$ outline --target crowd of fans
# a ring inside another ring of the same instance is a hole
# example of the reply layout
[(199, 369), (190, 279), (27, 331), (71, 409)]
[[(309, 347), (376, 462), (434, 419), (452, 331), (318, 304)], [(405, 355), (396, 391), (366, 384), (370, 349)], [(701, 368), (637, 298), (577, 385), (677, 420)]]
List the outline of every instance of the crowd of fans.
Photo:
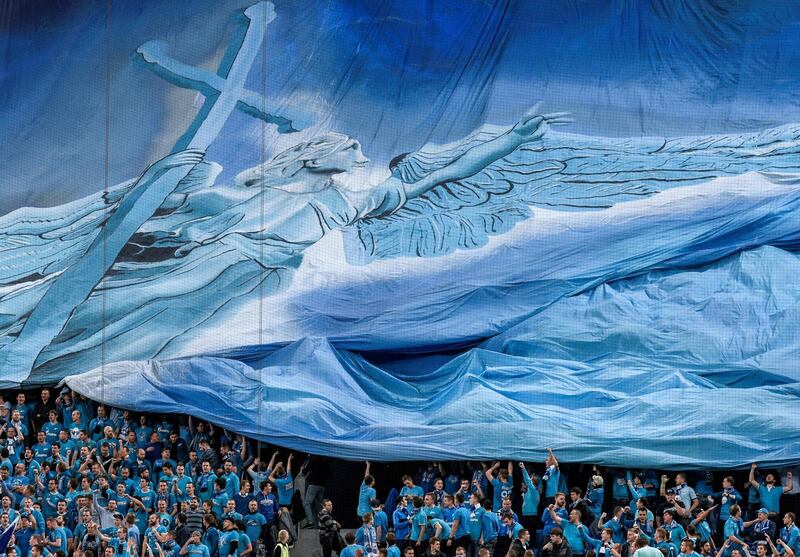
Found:
[[(785, 493), (796, 493), (792, 472), (762, 471), (753, 464), (748, 477), (738, 483), (728, 475), (716, 486), (710, 473), (691, 479), (684, 473), (660, 476), (654, 471), (600, 470), (593, 466), (585, 490), (570, 484), (553, 451), (548, 450), (543, 466), (520, 462), (427, 463), (414, 474), (399, 477), (396, 485), (379, 486), (367, 462), (355, 509), (334, 509), (334, 501), (325, 498), (325, 485), (330, 479), (327, 461), (310, 456), (299, 462), (289, 453), (284, 463), (275, 451), (268, 462), (260, 458), (261, 447), (247, 439), (188, 417), (139, 415), (97, 405), (75, 393), (42, 389), (34, 402), (20, 392), (8, 400), (0, 396), (0, 531), (13, 532), (4, 554), (10, 557), (115, 557), (244, 557), (250, 554), (287, 557), (301, 526), (317, 530), (323, 557), (474, 557), (632, 557), (717, 557), (800, 557), (800, 535), (793, 512), (780, 512)], [(354, 532), (342, 529), (339, 512), (347, 524), (357, 515), (360, 526)], [(296, 474), (303, 478), (304, 490), (296, 489)]]

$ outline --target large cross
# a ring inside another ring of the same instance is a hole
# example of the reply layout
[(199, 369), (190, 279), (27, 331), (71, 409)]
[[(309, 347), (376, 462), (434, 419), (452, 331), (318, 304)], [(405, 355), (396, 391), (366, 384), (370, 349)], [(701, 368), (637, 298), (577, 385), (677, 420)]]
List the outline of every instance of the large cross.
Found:
[[(76, 309), (101, 281), (129, 239), (153, 214), (191, 170), (192, 166), (178, 166), (164, 171), (146, 187), (136, 187), (122, 199), (84, 255), (59, 275), (30, 314), (16, 339), (0, 349), (0, 367), (7, 381), (21, 383), (27, 379), (39, 355), (62, 330)], [(267, 113), (261, 96), (245, 89), (245, 82), (265, 37), (267, 24), (276, 17), (272, 2), (262, 1), (244, 10), (245, 21), (224, 57), (216, 74), (186, 65), (166, 57), (159, 43), (146, 43), (137, 51), (153, 70), (174, 84), (199, 90), (205, 97), (204, 104), (189, 128), (177, 142), (172, 152), (188, 149), (206, 150), (215, 139), (234, 109), (238, 108), (256, 117), (278, 125), (280, 131), (295, 131), (292, 121), (286, 117)]]

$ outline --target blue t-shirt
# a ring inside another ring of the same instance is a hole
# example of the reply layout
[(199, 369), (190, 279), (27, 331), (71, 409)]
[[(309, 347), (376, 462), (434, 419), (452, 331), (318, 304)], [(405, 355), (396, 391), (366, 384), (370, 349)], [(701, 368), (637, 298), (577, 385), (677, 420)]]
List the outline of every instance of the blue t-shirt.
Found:
[(411, 530), (410, 539), (415, 542), (419, 539), (421, 531), (423, 526), (427, 526), (427, 518), (425, 514), (419, 509), (417, 509), (412, 516), (411, 526)]
[(545, 483), (545, 497), (550, 498), (554, 498), (557, 493), (558, 494), (561, 475), (559, 467), (552, 465), (547, 468), (545, 474), (541, 477)]
[(441, 528), (441, 531), (439, 535), (439, 540), (447, 540), (450, 536), (452, 531), (450, 526), (443, 520), (438, 518), (434, 518), (430, 520), (429, 519), (426, 531), (426, 538), (429, 539), (434, 536), (436, 532), (437, 526)]
[(145, 539), (147, 544), (156, 555), (158, 553), (156, 533), (162, 533), (162, 534), (167, 532), (167, 528), (160, 525), (156, 527), (148, 527), (145, 532)]
[(295, 489), (292, 476), (290, 473), (274, 480), (277, 490), (278, 503), (282, 506), (290, 506)]
[(496, 514), (484, 511), (481, 517), (481, 534), (482, 534), (484, 543), (494, 541), (497, 539), (500, 526), (499, 520)]
[(219, 532), (218, 545), (219, 557), (229, 557), (237, 555), (238, 551), (233, 551), (232, 544), (234, 541), (239, 542), (239, 533), (234, 530)]
[(239, 535), (237, 555), (240, 555), (251, 545), (252, 541), (246, 533), (240, 531)]
[(373, 487), (367, 486), (363, 481), (359, 489), (359, 496), (357, 510), (357, 515), (361, 516), (372, 511), (370, 501), (376, 497), (376, 491)]
[(480, 538), (482, 530), (482, 516), (485, 511), (482, 507), (469, 507), (469, 533), (472, 541), (478, 541)]
[(261, 529), (267, 522), (264, 516), (260, 513), (256, 513), (254, 514), (248, 514), (244, 516), (245, 532), (251, 540), (258, 540), (261, 536)]
[(492, 481), (493, 491), (493, 511), (499, 511), (502, 506), (502, 500), (505, 498), (509, 498), (512, 496), (513, 484), (513, 478), (510, 474), (506, 481), (502, 481), (498, 478), (494, 478)]
[(776, 485), (769, 489), (765, 484), (760, 484), (758, 490), (758, 491), (762, 506), (766, 508), (771, 513), (780, 513), (780, 499), (783, 494), (783, 485)]
[(364, 547), (359, 545), (353, 544), (354, 545), (349, 545), (342, 549), (339, 553), (339, 557), (355, 557), (356, 551), (361, 548), (364, 556), (366, 557), (366, 551)]
[(377, 531), (378, 527), (380, 527), (381, 533), (380, 531), (379, 542), (386, 542), (386, 536), (388, 532), (388, 517), (383, 510), (378, 510), (380, 511), (374, 512), (374, 520), (373, 524)]
[(210, 553), (208, 547), (202, 543), (200, 544), (189, 544), (187, 547), (186, 545), (188, 557), (210, 557)]
[[(460, 538), (470, 534), (470, 530), (469, 530), (471, 514), (468, 508), (464, 507), (460, 507), (456, 509), (453, 518), (454, 518), (453, 522), (456, 529), (454, 536), (456, 538)], [(457, 525), (455, 524), (456, 520), (459, 521)]]
[(42, 430), (45, 434), (45, 442), (49, 445), (58, 443), (59, 439), (59, 432), (63, 429), (63, 425), (57, 422), (55, 423), (48, 422), (42, 426)]
[(391, 545), (386, 548), (387, 550), (387, 557), (401, 557), (400, 548), (396, 545)]

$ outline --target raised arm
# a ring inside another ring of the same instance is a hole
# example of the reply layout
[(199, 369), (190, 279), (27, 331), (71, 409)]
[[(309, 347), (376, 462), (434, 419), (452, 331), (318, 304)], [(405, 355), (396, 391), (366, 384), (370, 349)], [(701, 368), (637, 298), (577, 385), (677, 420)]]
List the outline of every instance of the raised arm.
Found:
[(706, 519), (707, 517), (717, 506), (716, 504), (700, 512), (692, 522), (696, 525)]
[(486, 477), (490, 483), (493, 482), (494, 478), (494, 473), (500, 466), (500, 462), (498, 461), (494, 463), (492, 467), (488, 468), (484, 473)]
[(370, 470), (371, 464), (369, 461), (365, 461), (365, 468), (364, 477), (366, 477), (370, 475)]
[(783, 552), (784, 557), (795, 557), (795, 553), (789, 545), (780, 538), (777, 538), (776, 541), (783, 549), (784, 553)]
[(786, 473), (787, 481), (787, 485), (783, 487), (783, 489), (784, 493), (788, 493), (792, 491), (793, 487), (793, 474), (790, 470)]
[(286, 471), (288, 475), (291, 475), (293, 457), (293, 453), (290, 453), (287, 459), (287, 462)]
[(554, 113), (542, 115), (527, 116), (522, 119), (510, 130), (491, 140), (476, 146), (466, 152), (460, 157), (446, 166), (433, 172), (413, 184), (403, 184), (407, 198), (418, 197), (439, 184), (464, 179), (477, 173), (494, 162), (507, 156), (524, 143), (540, 140), (546, 133), (550, 125), (558, 125), (571, 123), (567, 113)]
[(536, 489), (525, 466), (523, 462), (519, 462), (520, 469), (521, 467), (523, 480), (529, 490), (533, 490)]
[(749, 476), (749, 483), (754, 487), (757, 489), (759, 488), (760, 484), (755, 478), (755, 471), (757, 467), (757, 463), (752, 463), (751, 466)]
[(551, 465), (556, 467), (557, 469), (559, 466), (559, 464), (551, 448), (547, 448), (546, 450), (548, 453), (550, 460)]
[(267, 474), (271, 474), (271, 472), (274, 468), (276, 461), (276, 460), (279, 455), (279, 451), (275, 450), (277, 451), (274, 451), (269, 462), (267, 466)]

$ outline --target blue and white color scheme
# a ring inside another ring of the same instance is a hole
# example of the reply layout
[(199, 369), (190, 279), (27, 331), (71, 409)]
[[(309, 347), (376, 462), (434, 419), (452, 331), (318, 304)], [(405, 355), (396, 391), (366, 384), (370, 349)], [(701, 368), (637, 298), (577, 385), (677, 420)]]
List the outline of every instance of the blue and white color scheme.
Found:
[[(566, 460), (629, 465), (706, 466), (735, 467), (754, 461), (780, 465), (800, 458), (800, 288), (796, 287), (800, 261), (800, 9), (788, 3), (720, 6), (718, 2), (549, 2), (440, 0), (219, 2), (175, 0), (128, 5), (53, 6), (35, 13), (10, 4), (1, 91), (4, 188), (0, 195), (0, 387), (66, 382), (81, 393), (126, 408), (200, 415), (254, 437), (298, 449), (350, 458), (393, 459), (492, 457), (513, 437), (515, 458), (533, 460), (549, 445)], [(694, 449), (682, 437), (688, 428), (705, 433)]]

